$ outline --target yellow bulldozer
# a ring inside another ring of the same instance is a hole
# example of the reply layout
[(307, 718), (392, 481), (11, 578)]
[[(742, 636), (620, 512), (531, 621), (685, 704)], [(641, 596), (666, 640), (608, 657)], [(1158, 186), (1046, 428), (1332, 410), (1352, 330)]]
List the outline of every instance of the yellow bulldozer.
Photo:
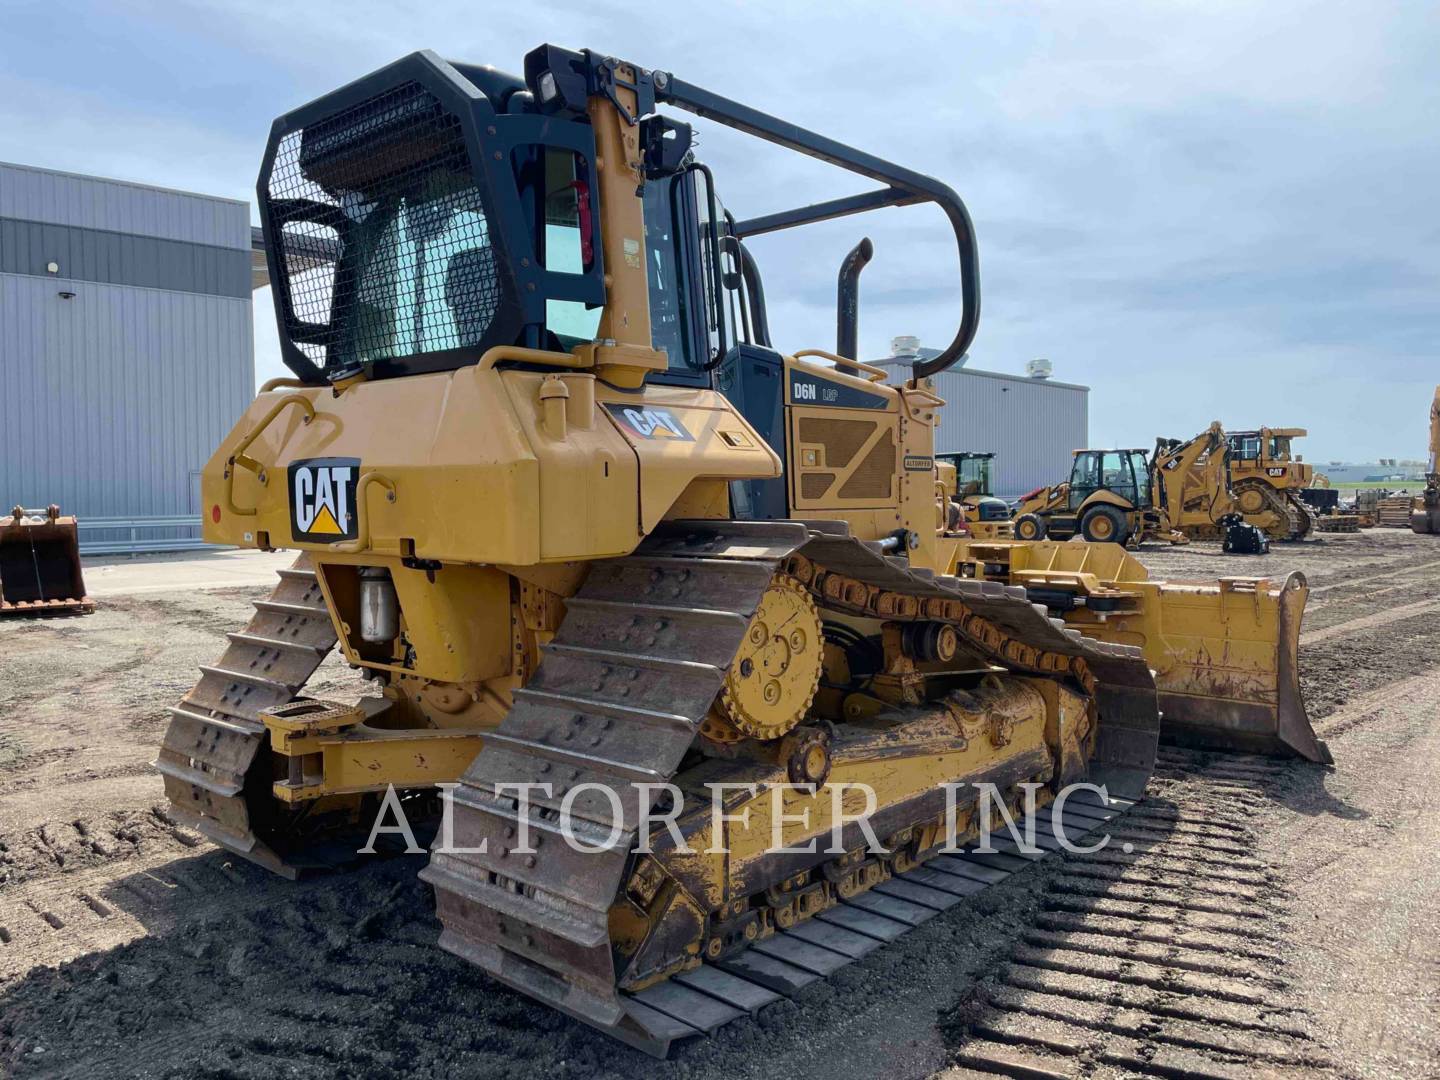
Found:
[[(174, 709), (157, 762), (175, 815), (231, 850), (287, 875), (325, 867), (333, 836), (369, 831), (378, 811), (440, 814), (428, 867), (447, 948), (503, 983), (653, 1054), (791, 995), (1026, 865), (1029, 858), (965, 850), (984, 824), (1026, 815), (1072, 834), (1101, 826), (1140, 798), (1152, 769), (1164, 700), (1187, 729), (1221, 745), (1323, 756), (1290, 732), (1304, 723), (1294, 655), (1304, 579), (1192, 585), (1146, 581), (1137, 564), (1046, 562), (1054, 545), (1014, 545), (989, 553), (936, 517), (935, 431), (942, 403), (924, 383), (964, 355), (979, 322), (978, 252), (966, 206), (947, 185), (653, 69), (547, 44), (527, 54), (521, 77), (416, 52), (276, 120), (257, 185), (283, 358), (295, 377), (269, 382), (201, 472), (206, 539), (301, 555)], [(960, 271), (959, 325), (951, 344), (894, 387), (880, 370), (818, 350), (775, 351), (748, 238), (878, 208), (921, 203), (939, 209), (954, 235)], [(679, 109), (875, 181), (861, 194), (745, 218), (727, 211)], [(373, 687), (356, 701), (319, 701), (302, 693), (319, 662), (336, 647)]]
[(1190, 440), (1158, 439), (1152, 452), (1137, 449), (1075, 450), (1069, 480), (1027, 493), (1014, 508), (1014, 537), (1023, 540), (1067, 540), (1078, 535), (1089, 542), (1125, 544), (1159, 536), (1181, 544), (1197, 529), (1219, 529), (1218, 522), (1231, 508), (1226, 468), (1225, 435), (1218, 421)]
[[(1226, 435), (1231, 489), (1234, 497), (1234, 511), (1244, 517), (1245, 521), (1261, 529), (1270, 540), (1302, 541), (1315, 531), (1315, 514), (1303, 501), (1301, 491), (1312, 486), (1314, 468), (1293, 452), (1293, 440), (1308, 434), (1304, 428), (1263, 428), (1231, 432)], [(1204, 533), (1209, 537), (1219, 536), (1219, 530)]]
[(1412, 531), (1419, 534), (1431, 534), (1440, 533), (1440, 386), (1437, 386), (1430, 410), (1429, 452), (1424, 493), (1413, 502), (1410, 523)]
[(946, 517), (946, 528), (967, 533), (974, 538), (987, 540), (1011, 538), (1014, 534), (1008, 504), (993, 494), (992, 471), (994, 452), (964, 452), (942, 452), (935, 455), (939, 486), (938, 490)]

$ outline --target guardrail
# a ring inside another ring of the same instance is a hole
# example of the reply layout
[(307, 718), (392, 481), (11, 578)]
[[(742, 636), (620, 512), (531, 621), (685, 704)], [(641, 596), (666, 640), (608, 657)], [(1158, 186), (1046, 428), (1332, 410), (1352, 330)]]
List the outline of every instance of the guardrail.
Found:
[[(198, 515), (180, 516), (132, 518), (80, 518), (78, 525), (81, 555), (127, 554), (210, 549), (199, 535), (201, 520)], [(193, 530), (196, 535), (154, 535), (158, 533), (175, 533), (182, 530)]]

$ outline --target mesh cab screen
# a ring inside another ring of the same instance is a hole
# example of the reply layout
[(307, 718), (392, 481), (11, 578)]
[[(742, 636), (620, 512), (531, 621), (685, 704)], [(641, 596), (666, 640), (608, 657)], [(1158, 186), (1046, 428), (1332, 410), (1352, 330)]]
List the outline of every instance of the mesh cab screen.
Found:
[(476, 182), (460, 121), (419, 82), (408, 82), (280, 138), (267, 184), (269, 238), (276, 250), (286, 300), (286, 327), (291, 343), (317, 366), (334, 370), (427, 353), (482, 346), (502, 301), (502, 288), (482, 194)]

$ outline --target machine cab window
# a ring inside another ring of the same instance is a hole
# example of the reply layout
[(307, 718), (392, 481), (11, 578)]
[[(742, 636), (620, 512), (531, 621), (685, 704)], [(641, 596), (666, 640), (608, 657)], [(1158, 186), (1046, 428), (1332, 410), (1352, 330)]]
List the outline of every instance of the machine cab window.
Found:
[(1229, 440), (1231, 455), (1239, 460), (1255, 461), (1260, 458), (1261, 440), (1258, 433), (1231, 436)]
[(1102, 486), (1102, 454), (1098, 452), (1086, 451), (1077, 454), (1074, 458), (1070, 483), (1070, 507), (1077, 510), (1091, 494)]
[[(580, 275), (594, 263), (594, 254), (591, 235), (588, 164), (580, 156), (563, 149), (546, 148), (544, 155), (544, 194), (543, 235), (539, 255), (545, 270)], [(568, 349), (579, 343), (593, 340), (598, 329), (602, 308), (578, 301), (546, 298), (546, 329), (562, 348)]]
[(1137, 450), (1131, 450), (1128, 455), (1134, 484), (1136, 489), (1136, 497), (1133, 501), (1137, 507), (1147, 507), (1151, 505), (1151, 466), (1149, 457), (1145, 451)]
[(1107, 490), (1135, 505), (1141, 505), (1141, 495), (1134, 458), (1138, 454), (1141, 459), (1141, 469), (1145, 469), (1143, 451), (1086, 451), (1077, 454), (1073, 461), (1069, 498), (1070, 509), (1079, 509), (1090, 496), (1099, 490)]

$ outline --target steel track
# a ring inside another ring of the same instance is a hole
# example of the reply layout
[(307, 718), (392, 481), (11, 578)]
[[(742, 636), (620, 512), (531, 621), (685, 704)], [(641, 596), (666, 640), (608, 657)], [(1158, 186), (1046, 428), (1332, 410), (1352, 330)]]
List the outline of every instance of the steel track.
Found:
[[(1023, 588), (931, 575), (850, 536), (844, 524), (698, 522), (669, 525), (647, 540), (632, 557), (599, 563), (575, 598), (534, 679), (516, 695), (515, 706), (468, 770), (455, 794), (455, 846), (486, 852), (437, 853), (421, 876), (436, 887), (443, 947), (475, 963), (497, 979), (660, 1057), (673, 1041), (712, 1030), (796, 991), (1028, 863), (1010, 854), (947, 860), (901, 875), (730, 960), (702, 966), (637, 994), (618, 993), (607, 916), (625, 877), (639, 821), (650, 809), (633, 782), (660, 783), (675, 775), (712, 703), (765, 587), (792, 554), (868, 588), (877, 596), (903, 597), (954, 622), (967, 648), (1020, 673), (1067, 674), (1055, 661), (1083, 660), (1100, 713), (1101, 729), (1091, 776), (1120, 798), (1107, 807), (1071, 811), (1077, 820), (1102, 821), (1140, 796), (1150, 771), (1159, 725), (1153, 681), (1138, 651), (1085, 638), (1025, 599)], [(556, 822), (565, 790), (583, 783), (602, 783), (621, 796), (619, 818), (606, 798), (576, 799), (577, 830), (600, 849), (583, 855), (565, 843)], [(534, 798), (525, 822), (507, 782), (553, 783), (554, 798)], [(528, 827), (535, 853), (513, 854), (522, 825)]]

